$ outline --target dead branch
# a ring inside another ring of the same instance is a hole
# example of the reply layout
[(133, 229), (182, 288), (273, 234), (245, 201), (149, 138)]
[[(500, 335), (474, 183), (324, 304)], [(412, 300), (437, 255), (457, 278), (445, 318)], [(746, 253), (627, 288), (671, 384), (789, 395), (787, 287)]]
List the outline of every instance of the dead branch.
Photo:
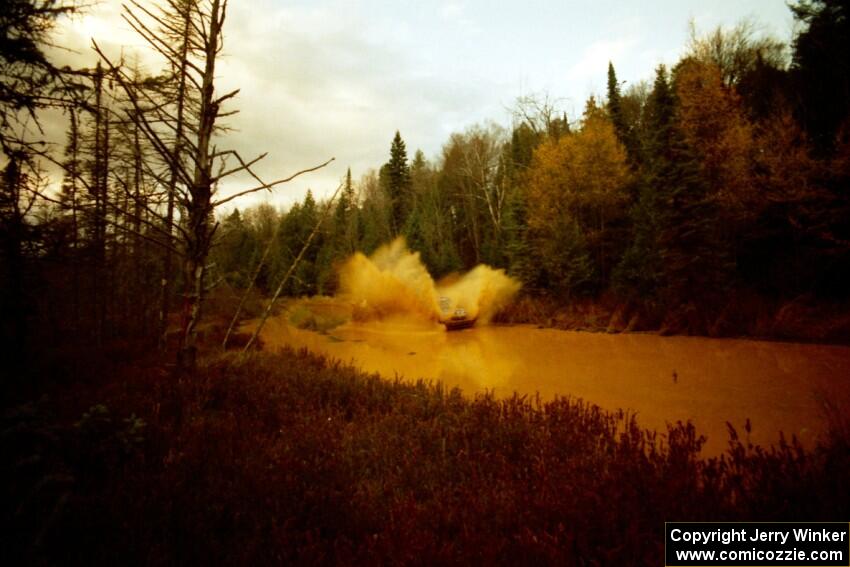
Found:
[(136, 113), (132, 115), (135, 118), (137, 126), (143, 131), (148, 139), (154, 146), (162, 158), (169, 162), (170, 166), (174, 167), (176, 172), (183, 178), (183, 182), (190, 186), (193, 184), (193, 177), (184, 169), (180, 163), (174, 160), (171, 150), (160, 137), (159, 135), (146, 120), (142, 118), (143, 114), (143, 110), (139, 104), (135, 89), (131, 88), (123, 74), (102, 51), (95, 40), (92, 40), (93, 47), (98, 54), (107, 65), (126, 94)]
[(292, 262), (284, 276), (281, 280), (274, 294), (268, 304), (255, 330), (250, 339), (242, 351), (247, 352), (253, 345), (266, 322), (276, 301), (281, 293), (284, 287), (303, 257), (314, 238), (327, 218), (332, 208), (333, 203), (345, 184), (340, 184), (327, 202), (321, 215), (297, 256)]
[(333, 157), (319, 165), (299, 171), (286, 178), (282, 179), (247, 190), (239, 192), (229, 197), (213, 202), (211, 206), (217, 207), (225, 203), (245, 195), (262, 190), (269, 190), (275, 186), (291, 181), (301, 175), (318, 170), (326, 166), (335, 160)]
[[(142, 232), (137, 232), (107, 217), (103, 217), (103, 221), (113, 226), (126, 232), (137, 236), (171, 251), (179, 256), (183, 256), (182, 252), (176, 248), (169, 245), (162, 241), (152, 237)], [(52, 203), (62, 206), (67, 205), (58, 200), (48, 196), (34, 188), (26, 186), (26, 190), (32, 192), (35, 196)], [(113, 209), (122, 212), (122, 214), (126, 214), (130, 215), (116, 206), (112, 205)], [(76, 206), (79, 208), (86, 208), (86, 205), (78, 203)], [(91, 208), (95, 205), (89, 205), (88, 208)]]
[(264, 183), (251, 171), (250, 167), (265, 158), (269, 154), (266, 152), (258, 156), (249, 162), (245, 163), (238, 154), (237, 152), (231, 150), (229, 151), (215, 153), (212, 155), (222, 157), (228, 155), (234, 155), (240, 163), (239, 167), (234, 168), (222, 172), (213, 179), (213, 183), (225, 177), (241, 171), (246, 170), (262, 185)]

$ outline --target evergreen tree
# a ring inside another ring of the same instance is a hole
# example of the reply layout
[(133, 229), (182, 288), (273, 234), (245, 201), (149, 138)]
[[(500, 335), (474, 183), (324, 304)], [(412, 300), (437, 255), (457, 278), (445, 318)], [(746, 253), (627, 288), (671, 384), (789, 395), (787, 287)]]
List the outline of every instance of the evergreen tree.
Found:
[(27, 130), (26, 122), (32, 119), (38, 120), (37, 111), (52, 104), (53, 96), (48, 96), (50, 90), (60, 86), (59, 79), (62, 73), (48, 59), (44, 48), (50, 44), (50, 35), (57, 18), (74, 12), (76, 8), (73, 2), (50, 0), (4, 0), (0, 15), (0, 149), (10, 160), (14, 158), (11, 152), (21, 149), (19, 137), (22, 129)]
[(414, 214), (421, 206), (420, 202), (424, 194), (427, 190), (427, 185), (430, 180), (430, 173), (427, 162), (422, 151), (417, 149), (409, 168), (409, 192), (405, 222), (402, 232), (408, 240), (408, 245), (411, 245), (411, 239), (414, 235), (416, 222), (413, 218)]
[[(321, 230), (313, 240), (304, 256), (295, 271), (296, 295), (312, 295), (318, 292), (319, 272), (318, 260), (325, 238)], [(318, 205), (311, 191), (308, 190), (301, 208), (301, 217), (299, 221), (299, 240), (302, 246), (308, 239), (319, 219), (319, 212)], [(294, 250), (297, 255), (300, 246)]]
[(390, 202), (391, 212), (390, 218), (391, 222), (391, 230), (395, 236), (401, 233), (409, 210), (410, 190), (410, 170), (408, 164), (405, 144), (397, 130), (391, 145), (389, 162), (385, 165), (381, 172)]
[(431, 249), (426, 235), (427, 227), (423, 217), (427, 216), (425, 208), (428, 204), (426, 199), (428, 190), (429, 173), (424, 155), (421, 150), (417, 150), (411, 163), (410, 168), (411, 194), (410, 210), (406, 217), (403, 231), (408, 247), (413, 250), (419, 251), (425, 264), (430, 267), (433, 260)]
[(830, 154), (834, 148), (836, 135), (850, 113), (850, 3), (845, 0), (801, 0), (790, 7), (796, 19), (804, 24), (794, 41), (793, 66), (792, 71), (801, 101), (799, 113), (817, 149), (823, 154)]
[(526, 192), (524, 186), (518, 184), (511, 193), (506, 205), (505, 222), (505, 252), (507, 268), (510, 273), (524, 282), (530, 281), (532, 277), (532, 246), (529, 240), (527, 216)]
[(327, 242), (334, 248), (334, 252), (341, 252), (345, 247), (345, 239), (348, 220), (352, 206), (353, 190), (351, 186), (351, 176), (349, 167), (346, 176), (343, 188), (338, 199), (333, 215), (330, 228), (330, 233)]
[(607, 76), (607, 108), (608, 114), (614, 126), (617, 137), (628, 153), (629, 159), (631, 164), (636, 164), (638, 158), (637, 153), (637, 146), (633, 130), (627, 122), (623, 106), (623, 100), (620, 88), (620, 84), (617, 78), (613, 64), (609, 61)]
[(441, 191), (436, 172), (425, 159), (424, 154), (418, 150), (411, 165), (411, 177), (413, 201), (413, 207), (406, 221), (405, 233), (408, 245), (411, 249), (420, 252), (422, 260), (432, 275), (439, 277), (462, 268), (454, 238), (451, 211), (451, 202)]
[[(213, 259), (228, 283), (237, 288), (243, 288), (248, 285), (252, 273), (267, 242), (257, 240), (237, 207), (230, 215), (223, 220), (217, 247), (213, 249)], [(265, 283), (265, 277), (261, 278)]]
[(372, 170), (366, 173), (359, 182), (359, 191), (362, 201), (358, 211), (359, 229), (358, 249), (369, 255), (383, 244), (389, 241), (393, 235), (391, 225), (391, 208), (386, 190), (383, 181), (384, 177)]
[(596, 276), (596, 272), (585, 237), (577, 222), (568, 222), (553, 227), (550, 236), (541, 242), (540, 256), (542, 271), (538, 285), (542, 285), (564, 299), (568, 300), (575, 296), (589, 291)]
[[(277, 235), (278, 241), (278, 252), (271, 265), (271, 290), (275, 287), (293, 262), (309, 237), (319, 218), (318, 206), (310, 190), (308, 190), (302, 203), (295, 203), (281, 220)], [(284, 288), (283, 293), (290, 296), (311, 295), (317, 293), (319, 280), (317, 265), (320, 253), (325, 245), (326, 239), (320, 231), (313, 240)]]
[(549, 138), (557, 140), (562, 136), (570, 134), (570, 126), (565, 112), (563, 113), (560, 118), (556, 117), (549, 122), (547, 134)]
[(333, 255), (337, 258), (352, 254), (357, 248), (359, 240), (359, 235), (357, 199), (352, 181), (350, 167), (346, 174), (343, 189), (340, 194), (334, 213), (329, 240), (333, 242)]
[(356, 198), (349, 168), (346, 174), (345, 180), (332, 216), (327, 224), (325, 236), (317, 257), (317, 289), (320, 294), (333, 294), (336, 289), (336, 265), (355, 251), (358, 243)]
[[(63, 211), (66, 215), (70, 226), (70, 235), (71, 245), (75, 255), (78, 250), (80, 231), (80, 205), (84, 197), (82, 189), (86, 186), (82, 177), (84, 168), (82, 155), (83, 147), (82, 133), (80, 127), (80, 117), (78, 109), (72, 108), (69, 113), (70, 118), (66, 144), (64, 153), (65, 157), (63, 164), (64, 173), (61, 186), (60, 199)], [(77, 285), (76, 262), (75, 264), (74, 284)]]
[[(277, 234), (276, 254), (270, 259), (269, 268), (271, 276), (270, 284), (267, 289), (274, 286), (283, 276), (296, 256), (300, 246), (300, 238), (301, 204), (296, 201), (280, 219)], [(294, 282), (291, 278), (283, 292), (287, 295), (291, 295)]]
[(631, 211), (633, 231), (632, 241), (614, 272), (615, 287), (622, 293), (647, 299), (658, 293), (662, 278), (662, 260), (659, 248), (660, 233), (664, 222), (665, 204), (662, 190), (672, 159), (672, 144), (674, 121), (674, 101), (665, 66), (661, 65), (657, 69), (652, 91), (647, 102), (646, 115), (647, 133), (644, 152), (647, 162), (643, 171), (637, 202)]
[(531, 165), (534, 151), (541, 141), (540, 136), (535, 133), (526, 123), (521, 123), (519, 126), (515, 127), (512, 133), (510, 145), (510, 162), (512, 174), (515, 181), (518, 180), (519, 175)]
[(542, 140), (526, 123), (522, 122), (513, 129), (510, 141), (506, 144), (505, 174), (508, 181), (513, 187), (506, 205), (505, 224), (505, 250), (507, 265), (510, 272), (524, 282), (531, 282), (533, 275), (532, 245), (529, 240), (527, 214), (526, 174), (533, 160), (534, 151)]
[(730, 275), (727, 251), (721, 237), (722, 226), (716, 200), (712, 198), (696, 152), (687, 142), (677, 123), (677, 102), (663, 65), (657, 72), (654, 88), (648, 103), (649, 148), (647, 152), (649, 163), (643, 180), (638, 203), (633, 210), (634, 238), (631, 247), (626, 251), (615, 276), (619, 286), (647, 298), (644, 293), (662, 300), (672, 309), (691, 303), (710, 303), (722, 293)]
[(672, 158), (672, 153), (675, 113), (675, 103), (666, 68), (663, 64), (657, 68), (653, 89), (649, 98), (647, 112), (647, 122), (649, 134), (647, 147), (650, 167), (660, 171), (661, 163)]
[(349, 212), (356, 207), (356, 198), (352, 181), (351, 171), (350, 166), (347, 170), (346, 177), (343, 190), (340, 197), (340, 202), (342, 210), (346, 212)]
[(626, 129), (623, 117), (620, 87), (613, 65), (609, 60), (607, 79), (607, 93), (608, 101), (607, 106), (608, 112), (617, 134), (621, 142), (625, 144), (626, 134)]

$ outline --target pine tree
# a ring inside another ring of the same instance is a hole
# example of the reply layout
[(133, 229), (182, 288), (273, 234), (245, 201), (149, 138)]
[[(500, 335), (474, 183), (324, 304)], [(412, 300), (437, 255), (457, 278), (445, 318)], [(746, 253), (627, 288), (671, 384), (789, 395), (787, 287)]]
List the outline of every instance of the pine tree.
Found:
[(709, 303), (723, 293), (725, 283), (729, 281), (728, 254), (721, 237), (721, 223), (716, 201), (712, 199), (696, 152), (688, 143), (677, 122), (677, 102), (664, 66), (658, 68), (653, 91), (648, 102), (648, 162), (637, 205), (633, 208), (634, 239), (617, 269), (616, 277), (618, 288), (630, 290), (645, 299), (654, 298), (662, 301), (670, 308), (676, 309), (686, 304)]
[(357, 214), (356, 198), (349, 167), (339, 197), (328, 224), (327, 229), (317, 256), (317, 289), (319, 294), (333, 294), (336, 289), (336, 265), (355, 251), (357, 247)]
[(428, 214), (424, 210), (426, 206), (426, 197), (428, 178), (427, 162), (422, 151), (417, 150), (410, 165), (410, 196), (409, 209), (402, 232), (410, 249), (420, 252), (422, 260), (430, 269), (432, 258), (432, 251), (425, 233), (427, 226), (423, 219)]
[[(506, 148), (505, 175), (513, 187), (506, 205), (505, 224), (505, 252), (509, 272), (524, 282), (531, 282), (534, 271), (532, 253), (532, 245), (529, 239), (527, 213), (528, 215), (526, 176), (528, 170), (532, 163), (534, 152), (542, 139), (524, 121), (513, 129), (511, 139)], [(563, 122), (567, 123), (566, 115)]]
[(658, 169), (662, 160), (669, 160), (671, 156), (675, 115), (675, 103), (666, 68), (664, 65), (660, 65), (656, 71), (656, 76), (652, 92), (647, 105), (647, 122), (649, 133), (648, 142), (649, 166)]
[(397, 130), (391, 146), (389, 161), (382, 170), (382, 176), (385, 176), (385, 183), (391, 209), (391, 229), (394, 235), (401, 234), (409, 210), (410, 190), (410, 170), (408, 165), (405, 144)]
[(81, 135), (79, 127), (79, 118), (78, 109), (70, 108), (70, 123), (65, 150), (65, 159), (63, 166), (65, 172), (63, 178), (60, 199), (63, 203), (64, 212), (69, 216), (70, 230), (70, 243), (72, 252), (71, 281), (72, 290), (70, 299), (71, 305), (71, 328), (75, 330), (79, 323), (80, 307), (79, 238), (80, 234), (79, 211), (80, 190), (82, 185)]
[(665, 220), (665, 207), (663, 190), (672, 158), (672, 145), (674, 121), (674, 101), (665, 66), (661, 65), (657, 68), (652, 92), (647, 102), (646, 115), (647, 129), (646, 146), (643, 153), (648, 157), (640, 184), (638, 200), (631, 212), (633, 231), (633, 237), (613, 275), (615, 287), (625, 295), (634, 295), (646, 300), (657, 294), (661, 285), (663, 265), (659, 245), (660, 233)]
[(794, 48), (792, 74), (801, 98), (799, 114), (816, 148), (823, 154), (830, 155), (834, 149), (839, 128), (850, 118), (850, 4), (845, 0), (801, 0), (790, 7), (796, 19), (805, 24), (794, 40)]
[(608, 112), (617, 134), (621, 142), (625, 144), (626, 136), (626, 128), (623, 117), (621, 102), (621, 95), (619, 82), (618, 82), (613, 64), (609, 61), (607, 81)]
[(259, 260), (265, 242), (257, 239), (237, 208), (225, 218), (220, 229), (221, 233), (214, 251), (213, 258), (220, 271), (230, 284), (237, 288), (244, 288), (249, 284), (252, 273)]
[(391, 208), (386, 188), (383, 182), (385, 177), (372, 170), (364, 174), (359, 183), (360, 205), (358, 211), (358, 249), (367, 254), (374, 252), (378, 247), (392, 239), (391, 217)]
[(358, 235), (357, 201), (352, 181), (350, 168), (348, 168), (343, 187), (334, 212), (328, 243), (332, 246), (333, 258), (340, 258), (351, 254), (357, 249)]
[(608, 114), (614, 126), (618, 139), (627, 151), (630, 164), (636, 168), (639, 159), (635, 128), (629, 122), (626, 118), (626, 113), (623, 107), (623, 100), (620, 88), (620, 84), (617, 78), (613, 64), (609, 61), (607, 84), (607, 106)]
[(55, 92), (50, 90), (63, 87), (58, 80), (63, 73), (48, 59), (45, 47), (51, 45), (50, 37), (54, 24), (61, 16), (75, 13), (77, 3), (60, 0), (47, 1), (35, 0), (4, 0), (0, 12), (0, 149), (11, 161), (14, 151), (24, 149), (20, 142), (21, 129), (30, 129), (26, 124), (31, 119), (38, 121), (37, 110), (53, 105)]
[(340, 197), (340, 203), (344, 204), (343, 210), (348, 212), (356, 206), (356, 198), (352, 181), (351, 171), (350, 166), (347, 170), (343, 191)]
[[(295, 295), (311, 295), (317, 292), (318, 277), (317, 266), (319, 254), (324, 242), (321, 231), (312, 242), (301, 262), (297, 266), (295, 272)], [(311, 190), (308, 190), (302, 205), (298, 228), (300, 245), (293, 250), (297, 252), (303, 244), (307, 242), (309, 237), (319, 218), (319, 208)]]
[(69, 114), (69, 127), (65, 149), (65, 159), (63, 165), (64, 172), (61, 190), (61, 200), (65, 203), (64, 207), (71, 213), (74, 233), (72, 236), (76, 239), (77, 221), (76, 216), (77, 210), (77, 202), (80, 197), (80, 189), (83, 184), (81, 180), (82, 173), (81, 144), (81, 135), (79, 121), (79, 110), (73, 107)]

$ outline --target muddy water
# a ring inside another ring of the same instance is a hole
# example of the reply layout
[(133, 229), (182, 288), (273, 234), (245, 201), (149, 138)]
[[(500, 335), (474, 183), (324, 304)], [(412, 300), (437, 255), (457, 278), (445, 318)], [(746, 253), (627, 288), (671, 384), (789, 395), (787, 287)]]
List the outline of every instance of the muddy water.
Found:
[(614, 335), (562, 331), (524, 326), (489, 326), (448, 333), (438, 326), (382, 322), (344, 325), (324, 334), (292, 328), (280, 319), (269, 322), (261, 335), (268, 348), (288, 345), (313, 351), (389, 377), (399, 375), (408, 379), (425, 378), (460, 387), (467, 394), (492, 390), (497, 397), (511, 395), (514, 391), (549, 399), (558, 394), (579, 397), (608, 409), (628, 409), (636, 412), (641, 426), (663, 430), (666, 422), (692, 420), (700, 432), (708, 437), (703, 455), (720, 454), (727, 446), (726, 421), (732, 422), (743, 436), (743, 424), (748, 417), (753, 425), (751, 441), (765, 445), (777, 442), (780, 431), (795, 435), (808, 447), (825, 431), (824, 402), (840, 403), (846, 411), (850, 406), (850, 347), (632, 334)]

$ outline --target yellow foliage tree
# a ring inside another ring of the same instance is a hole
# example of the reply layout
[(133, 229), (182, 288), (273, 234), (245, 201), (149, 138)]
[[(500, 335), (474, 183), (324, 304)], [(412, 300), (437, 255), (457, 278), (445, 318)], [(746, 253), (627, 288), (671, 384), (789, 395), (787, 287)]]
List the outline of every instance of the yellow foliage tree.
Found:
[(811, 148), (804, 132), (793, 116), (790, 109), (784, 107), (759, 124), (755, 130), (754, 177), (759, 187), (761, 198), (754, 212), (771, 203), (782, 203), (797, 204), (820, 198), (817, 180), (824, 175), (824, 165), (811, 157)]
[(675, 87), (678, 100), (678, 122), (686, 143), (695, 150), (699, 159), (703, 178), (707, 183), (709, 195), (717, 199), (728, 212), (744, 212), (749, 203), (756, 197), (750, 166), (754, 144), (752, 127), (746, 117), (739, 97), (733, 87), (724, 84), (720, 68), (715, 64), (688, 58), (679, 63), (675, 73)]
[(604, 279), (608, 274), (606, 224), (623, 212), (623, 204), (628, 198), (627, 186), (630, 180), (626, 151), (618, 139), (613, 125), (603, 109), (599, 108), (591, 97), (585, 111), (581, 127), (576, 133), (548, 139), (537, 148), (528, 176), (528, 226), (542, 241), (553, 240), (557, 243), (551, 254), (558, 254), (557, 235), (574, 234), (573, 226), (577, 228), (590, 250), (594, 251), (597, 268)]

